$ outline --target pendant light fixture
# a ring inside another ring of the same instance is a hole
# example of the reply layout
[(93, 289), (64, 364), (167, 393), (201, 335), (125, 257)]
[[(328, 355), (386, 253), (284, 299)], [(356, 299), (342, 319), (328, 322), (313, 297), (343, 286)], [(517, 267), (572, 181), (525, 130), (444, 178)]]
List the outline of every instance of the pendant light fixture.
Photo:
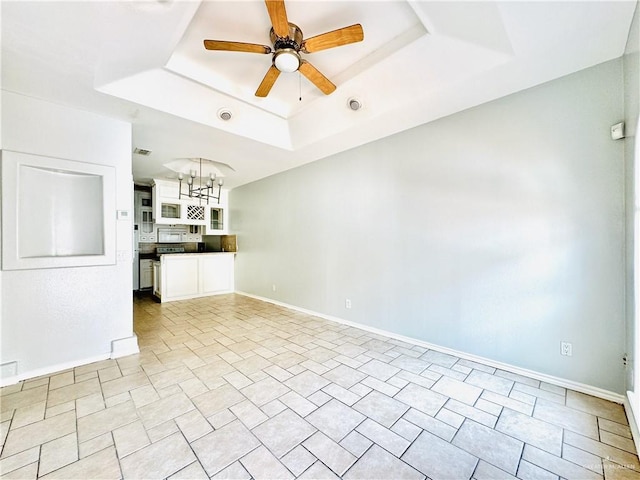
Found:
[[(202, 158), (199, 158), (199, 172), (195, 170), (191, 169), (187, 178), (186, 181), (188, 188), (188, 192), (184, 194), (182, 186), (184, 178), (184, 174), (181, 172), (178, 173), (179, 187), (179, 194), (178, 198), (181, 199), (183, 195), (201, 200), (206, 200), (208, 205), (211, 198), (220, 203), (221, 193), (221, 187), (223, 186), (224, 182), (223, 178), (216, 178), (216, 173), (210, 173), (205, 185), (202, 184)], [(199, 178), (199, 182), (198, 186), (193, 185), (197, 176)], [(217, 196), (213, 194), (216, 187), (217, 185)]]

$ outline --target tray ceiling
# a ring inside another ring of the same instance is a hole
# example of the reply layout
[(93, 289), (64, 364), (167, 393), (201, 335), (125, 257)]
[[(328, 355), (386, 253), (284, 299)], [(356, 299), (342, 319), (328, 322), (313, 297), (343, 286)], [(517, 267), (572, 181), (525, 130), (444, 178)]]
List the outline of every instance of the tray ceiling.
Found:
[[(263, 1), (161, 1), (77, 2), (2, 1), (2, 88), (128, 120), (133, 124), (134, 146), (153, 151), (149, 157), (134, 156), (134, 177), (140, 181), (174, 174), (162, 166), (176, 158), (203, 157), (230, 164), (235, 170), (226, 183), (232, 187), (306, 163), (623, 55), (636, 1), (542, 2), (318, 1), (291, 0), (286, 3), (289, 20), (302, 28), (305, 38), (359, 22), (364, 28), (364, 41), (303, 56), (337, 85), (337, 91), (326, 97), (298, 72), (281, 74), (269, 95), (260, 99), (253, 94), (271, 63), (271, 55), (204, 50), (203, 39), (228, 40), (269, 45), (270, 20)], [(348, 108), (348, 99), (357, 98), (363, 106), (357, 112)], [(229, 121), (219, 119), (221, 108), (233, 114)]]

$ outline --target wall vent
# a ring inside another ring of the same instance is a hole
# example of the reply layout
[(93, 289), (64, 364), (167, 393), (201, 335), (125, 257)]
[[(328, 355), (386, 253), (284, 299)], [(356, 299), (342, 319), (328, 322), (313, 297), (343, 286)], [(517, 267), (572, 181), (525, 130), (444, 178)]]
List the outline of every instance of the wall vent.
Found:
[(150, 150), (138, 148), (136, 147), (133, 152), (133, 153), (145, 156), (149, 156), (151, 153), (151, 151)]

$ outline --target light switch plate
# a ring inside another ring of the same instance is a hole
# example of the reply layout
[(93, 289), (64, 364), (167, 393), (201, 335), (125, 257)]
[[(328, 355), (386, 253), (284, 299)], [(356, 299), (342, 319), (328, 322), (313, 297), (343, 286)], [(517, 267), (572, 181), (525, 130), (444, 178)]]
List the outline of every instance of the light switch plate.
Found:
[(129, 210), (117, 210), (117, 220), (130, 220), (131, 217), (130, 212)]

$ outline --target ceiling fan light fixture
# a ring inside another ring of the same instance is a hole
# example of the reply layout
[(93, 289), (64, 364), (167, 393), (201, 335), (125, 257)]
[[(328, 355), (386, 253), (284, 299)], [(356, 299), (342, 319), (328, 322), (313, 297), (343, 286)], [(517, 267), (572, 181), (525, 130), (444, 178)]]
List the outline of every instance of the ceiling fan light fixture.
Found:
[(298, 53), (293, 49), (286, 48), (279, 50), (274, 54), (273, 63), (276, 68), (281, 72), (289, 73), (294, 72), (299, 69), (300, 63), (300, 57)]

